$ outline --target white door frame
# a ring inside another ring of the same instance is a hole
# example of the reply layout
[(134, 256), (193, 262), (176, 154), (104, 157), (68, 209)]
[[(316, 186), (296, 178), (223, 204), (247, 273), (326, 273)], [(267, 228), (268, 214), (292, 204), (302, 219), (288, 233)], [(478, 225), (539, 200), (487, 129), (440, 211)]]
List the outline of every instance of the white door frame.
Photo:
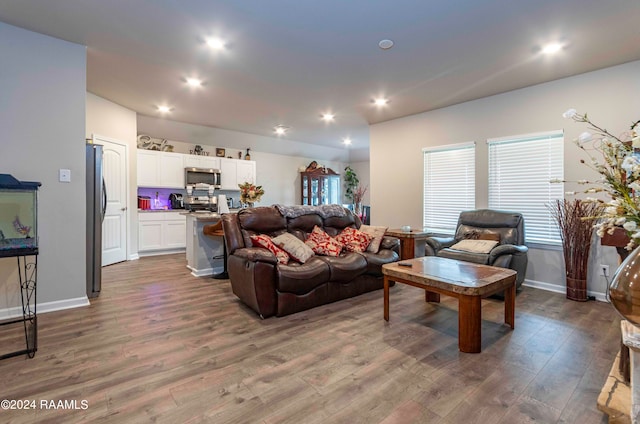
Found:
[(120, 140), (104, 136), (92, 132), (92, 139), (94, 143), (98, 140), (119, 145), (124, 146), (125, 150), (125, 181), (126, 189), (125, 193), (126, 199), (125, 227), (126, 231), (125, 250), (125, 256), (126, 260), (130, 260), (129, 256), (130, 248), (131, 230), (130, 226), (131, 218), (130, 195), (130, 181), (129, 172), (130, 168), (129, 147), (128, 143)]

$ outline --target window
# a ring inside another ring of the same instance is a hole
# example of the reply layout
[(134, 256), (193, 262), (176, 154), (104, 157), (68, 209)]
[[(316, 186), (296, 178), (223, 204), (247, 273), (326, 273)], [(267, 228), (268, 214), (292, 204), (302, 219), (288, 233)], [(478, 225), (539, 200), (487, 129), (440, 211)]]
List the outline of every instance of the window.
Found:
[(425, 230), (443, 234), (454, 234), (460, 212), (475, 209), (475, 143), (469, 143), (427, 148), (423, 149), (424, 159), (424, 191), (423, 224)]
[(548, 208), (555, 200), (564, 198), (564, 187), (562, 183), (549, 183), (553, 179), (563, 179), (564, 172), (563, 167), (564, 138), (562, 130), (544, 133), (517, 136), (488, 140), (489, 154), (489, 208), (519, 212), (524, 215), (526, 242), (550, 245), (561, 245), (561, 240), (555, 221)]

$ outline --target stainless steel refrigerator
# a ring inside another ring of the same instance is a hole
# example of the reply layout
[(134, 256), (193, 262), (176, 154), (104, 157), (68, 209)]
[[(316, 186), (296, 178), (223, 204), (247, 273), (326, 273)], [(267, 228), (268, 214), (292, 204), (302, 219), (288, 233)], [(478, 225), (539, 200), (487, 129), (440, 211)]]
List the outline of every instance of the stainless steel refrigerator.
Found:
[(86, 149), (87, 204), (86, 209), (87, 216), (86, 223), (87, 227), (86, 244), (87, 295), (90, 299), (99, 296), (101, 288), (102, 246), (102, 224), (105, 215), (107, 200), (106, 189), (103, 176), (103, 149), (101, 145), (87, 144)]

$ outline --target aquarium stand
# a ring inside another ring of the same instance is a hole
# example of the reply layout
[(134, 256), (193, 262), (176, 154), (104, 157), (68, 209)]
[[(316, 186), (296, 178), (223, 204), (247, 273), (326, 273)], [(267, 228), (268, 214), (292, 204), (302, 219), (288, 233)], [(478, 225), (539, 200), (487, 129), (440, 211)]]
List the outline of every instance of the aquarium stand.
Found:
[(34, 357), (37, 350), (37, 304), (36, 300), (37, 286), (37, 249), (20, 249), (17, 251), (0, 251), (0, 257), (6, 257), (15, 256), (17, 260), (21, 296), (22, 310), (22, 317), (0, 322), (0, 326), (23, 323), (26, 348), (12, 352), (0, 355), (0, 360), (25, 354), (30, 358)]

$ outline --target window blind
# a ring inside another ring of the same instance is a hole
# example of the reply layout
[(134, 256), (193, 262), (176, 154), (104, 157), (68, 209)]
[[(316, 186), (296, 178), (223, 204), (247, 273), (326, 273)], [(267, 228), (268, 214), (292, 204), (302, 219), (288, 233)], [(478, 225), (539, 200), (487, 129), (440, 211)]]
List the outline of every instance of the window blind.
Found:
[(424, 161), (423, 225), (425, 230), (445, 234), (451, 234), (455, 232), (457, 221), (461, 211), (475, 209), (475, 142), (423, 149)]
[(543, 244), (560, 245), (561, 241), (558, 228), (553, 217), (548, 208), (557, 199), (564, 199), (564, 185), (560, 183), (549, 183), (553, 179), (563, 179), (564, 173), (564, 138), (562, 130), (544, 133), (518, 136), (488, 140), (489, 160), (489, 195), (488, 204), (490, 209), (508, 210), (522, 213), (524, 217), (526, 242)]

